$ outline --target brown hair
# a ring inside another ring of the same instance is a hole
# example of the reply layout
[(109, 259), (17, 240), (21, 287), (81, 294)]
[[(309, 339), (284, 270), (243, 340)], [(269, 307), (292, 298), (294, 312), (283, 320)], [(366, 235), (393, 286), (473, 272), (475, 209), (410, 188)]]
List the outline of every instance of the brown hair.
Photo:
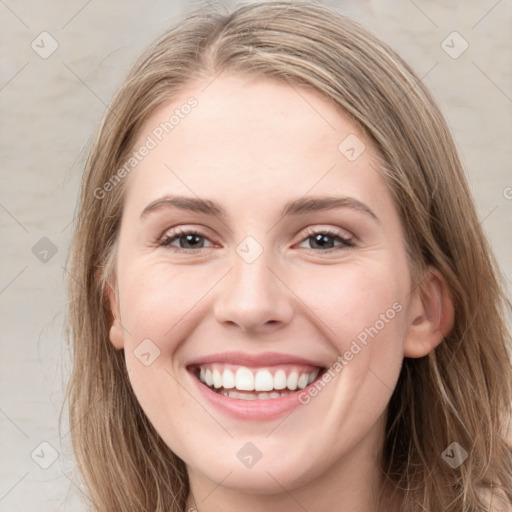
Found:
[[(355, 22), (317, 3), (281, 1), (243, 5), (230, 13), (222, 13), (218, 7), (204, 6), (181, 21), (142, 55), (111, 102), (91, 148), (84, 173), (76, 229), (70, 257), (69, 321), (75, 361), (68, 391), (73, 448), (95, 510), (102, 512), (184, 511), (189, 488), (185, 465), (160, 438), (140, 407), (130, 385), (122, 351), (116, 351), (109, 341), (110, 315), (105, 299), (105, 284), (114, 269), (115, 250), (123, 207), (122, 182), (99, 200), (95, 193), (124, 165), (143, 121), (161, 104), (187, 88), (193, 81), (212, 79), (225, 70), (245, 75), (260, 75), (318, 91), (351, 117), (380, 155), (380, 163), (404, 227), (412, 275), (419, 276), (429, 265), (439, 270), (448, 283), (455, 309), (454, 329), (432, 353), (420, 359), (405, 358), (399, 380), (389, 404), (382, 472), (397, 491), (385, 505), (391, 510), (486, 511), (489, 492), (497, 494), (490, 509), (498, 510), (512, 499), (512, 454), (505, 441), (512, 402), (512, 371), (507, 347), (510, 340), (504, 318), (505, 299), (498, 277), (499, 271), (479, 222), (453, 138), (436, 103), (419, 78), (393, 50)], [(469, 453), (468, 459), (455, 470), (442, 459), (442, 452), (455, 441)]]

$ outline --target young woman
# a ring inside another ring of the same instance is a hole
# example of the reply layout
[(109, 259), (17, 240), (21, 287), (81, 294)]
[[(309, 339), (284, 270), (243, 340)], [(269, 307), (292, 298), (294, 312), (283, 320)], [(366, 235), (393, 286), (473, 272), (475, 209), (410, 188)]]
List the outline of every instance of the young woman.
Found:
[(456, 511), (511, 510), (512, 457), (506, 434), (512, 401), (512, 378), (502, 294), (496, 264), (481, 228), (452, 136), (434, 100), (417, 76), (396, 53), (356, 23), (325, 7), (305, 2), (272, 2), (242, 6), (227, 15), (206, 6), (180, 22), (142, 55), (108, 108), (87, 161), (71, 258), (70, 319), (75, 365), (68, 392), (74, 450), (95, 511), (235, 511)]

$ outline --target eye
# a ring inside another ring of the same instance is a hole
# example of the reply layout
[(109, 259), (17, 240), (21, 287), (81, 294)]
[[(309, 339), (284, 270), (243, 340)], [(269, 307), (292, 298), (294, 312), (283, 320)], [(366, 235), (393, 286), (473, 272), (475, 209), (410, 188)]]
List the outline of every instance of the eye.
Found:
[[(320, 248), (320, 252), (329, 252), (335, 250), (341, 250), (347, 247), (351, 247), (355, 244), (352, 239), (345, 236), (338, 232), (330, 230), (320, 230), (314, 231), (315, 230), (309, 232), (307, 237), (300, 244), (309, 243), (310, 247), (308, 248), (315, 250)], [(339, 245), (335, 245), (337, 241)]]
[[(184, 251), (191, 251), (198, 250), (209, 247), (213, 247), (214, 244), (202, 233), (197, 230), (179, 228), (166, 233), (158, 243), (158, 245)], [(354, 245), (353, 240), (333, 230), (312, 230), (307, 233), (307, 237), (303, 239), (299, 246), (303, 246), (304, 243), (308, 243), (311, 250), (319, 250), (319, 252), (329, 252), (343, 249)]]
[(186, 250), (192, 250), (205, 248), (205, 242), (209, 241), (207, 237), (197, 230), (184, 230), (180, 228), (170, 232), (167, 232), (164, 236), (158, 243), (161, 246), (171, 247)]

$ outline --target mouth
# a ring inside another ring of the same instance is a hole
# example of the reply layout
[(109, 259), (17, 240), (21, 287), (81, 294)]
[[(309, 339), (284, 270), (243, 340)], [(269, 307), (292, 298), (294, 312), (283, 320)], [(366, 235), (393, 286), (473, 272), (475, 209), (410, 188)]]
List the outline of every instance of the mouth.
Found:
[(302, 364), (283, 364), (275, 366), (259, 367), (252, 367), (226, 363), (208, 363), (190, 367), (190, 371), (201, 384), (215, 393), (232, 399), (249, 401), (262, 400), (274, 400), (291, 395), (295, 395), (320, 378), (326, 368)]

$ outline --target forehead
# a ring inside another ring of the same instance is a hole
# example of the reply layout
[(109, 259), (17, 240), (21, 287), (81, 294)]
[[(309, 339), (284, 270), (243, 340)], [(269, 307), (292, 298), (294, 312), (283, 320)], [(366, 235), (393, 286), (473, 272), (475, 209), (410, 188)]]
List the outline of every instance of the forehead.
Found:
[(269, 79), (228, 75), (221, 75), (212, 81), (193, 85), (157, 109), (144, 123), (134, 147), (135, 151), (151, 139), (152, 148), (129, 175), (127, 201), (149, 201), (164, 193), (171, 193), (204, 196), (214, 195), (227, 200), (238, 198), (246, 205), (255, 197), (280, 202), (290, 196), (304, 195), (310, 191), (316, 193), (338, 192), (356, 196), (385, 188), (375, 157), (375, 152), (349, 117), (319, 92)]

